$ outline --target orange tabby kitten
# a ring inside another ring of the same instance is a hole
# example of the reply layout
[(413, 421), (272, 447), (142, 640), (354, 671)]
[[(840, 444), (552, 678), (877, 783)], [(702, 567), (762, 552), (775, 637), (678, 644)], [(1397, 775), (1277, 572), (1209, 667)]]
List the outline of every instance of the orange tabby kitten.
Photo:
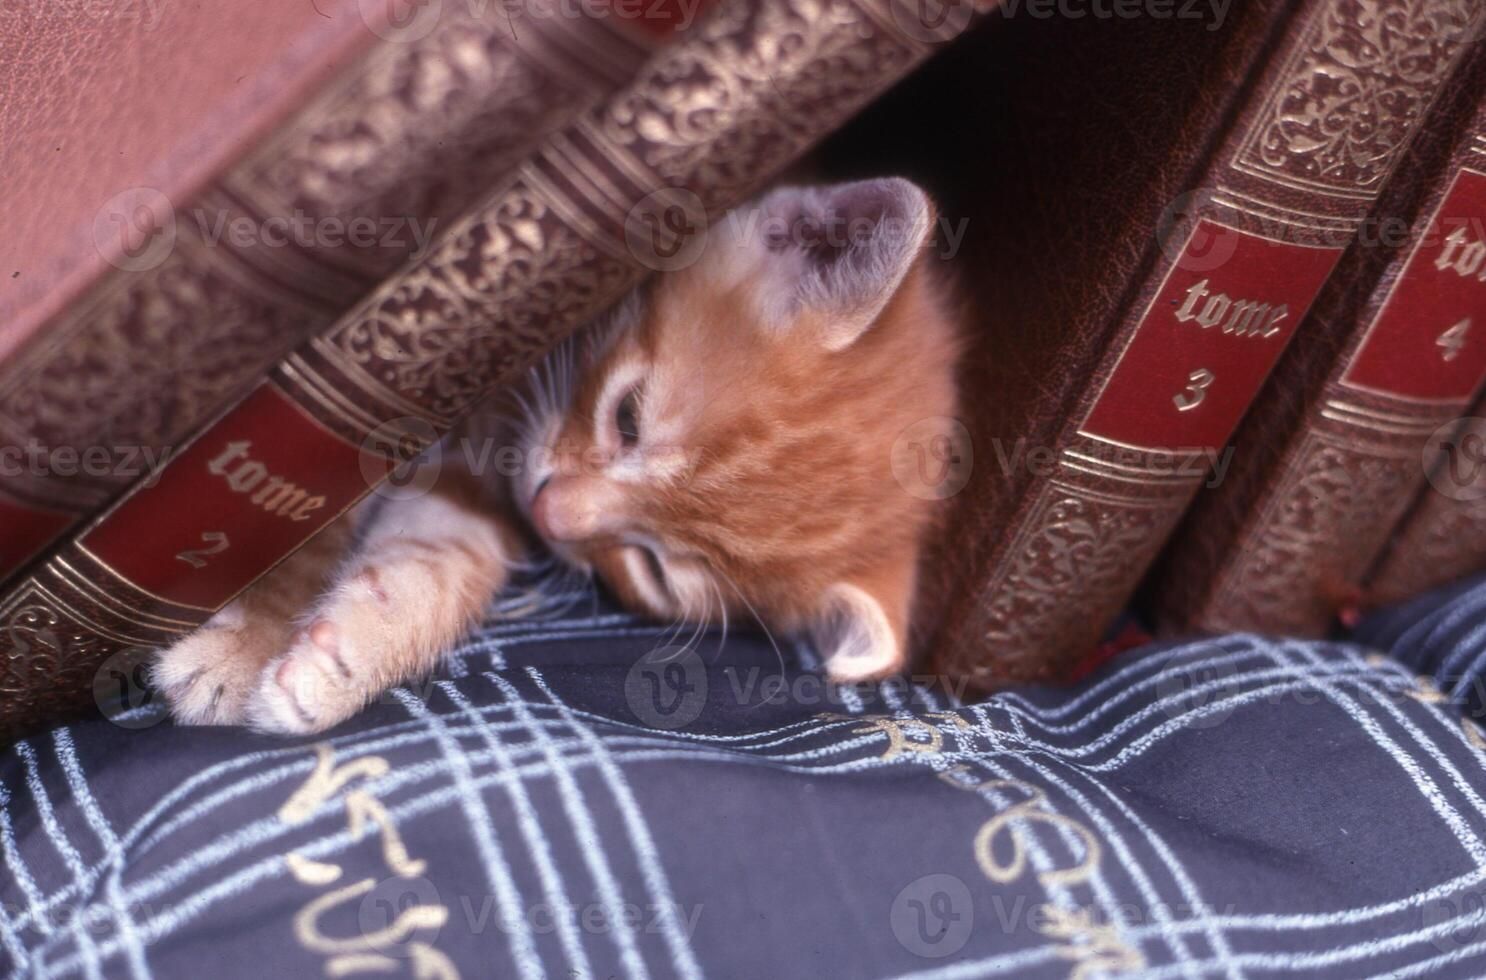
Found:
[[(619, 304), (585, 349), (568, 345), (535, 375), (520, 442), (523, 464), (515, 478), (469, 472), (470, 454), (447, 453), (437, 486), (422, 495), (374, 496), (185, 638), (160, 654), (153, 674), (181, 723), (240, 724), (283, 734), (319, 731), (350, 716), (386, 689), (431, 671), (449, 646), (478, 621), (525, 555), (530, 530), (565, 564), (599, 575), (627, 607), (658, 617), (704, 623), (753, 616), (771, 629), (811, 633), (834, 680), (878, 679), (903, 668), (919, 552), (934, 503), (901, 487), (893, 470), (911, 450), (899, 436), (916, 422), (954, 416), (958, 331), (924, 256), (934, 215), (922, 190), (899, 178), (776, 191), (714, 226), (696, 263), (658, 278)], [(491, 430), (488, 418), (467, 425), (465, 434)]]

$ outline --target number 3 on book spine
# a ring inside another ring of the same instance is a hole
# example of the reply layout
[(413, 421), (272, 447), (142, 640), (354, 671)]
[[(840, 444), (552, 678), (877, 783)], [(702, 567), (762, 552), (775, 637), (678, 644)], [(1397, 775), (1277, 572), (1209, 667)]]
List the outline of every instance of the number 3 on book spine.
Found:
[(1273, 240), (1204, 218), (1197, 221), (1082, 426), (1083, 435), (1128, 446), (1156, 451), (1218, 449), (1227, 442), (1340, 255), (1341, 248)]

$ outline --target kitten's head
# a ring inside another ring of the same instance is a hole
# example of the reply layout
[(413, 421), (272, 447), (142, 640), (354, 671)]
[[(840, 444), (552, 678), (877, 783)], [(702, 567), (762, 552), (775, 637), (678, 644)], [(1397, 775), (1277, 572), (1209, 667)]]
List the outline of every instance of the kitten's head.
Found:
[(916, 421), (953, 416), (957, 337), (942, 294), (922, 259), (934, 213), (923, 191), (899, 178), (816, 188), (778, 190), (714, 225), (698, 262), (660, 277), (624, 301), (573, 356), (572, 383), (563, 397), (549, 398), (528, 431), (538, 462), (518, 481), (517, 496), (536, 530), (562, 559), (597, 572), (626, 604), (661, 617), (713, 621), (752, 613), (772, 628), (815, 632), (834, 676), (845, 678), (877, 677), (901, 668), (919, 552), (931, 504), (896, 481), (892, 457), (913, 452), (899, 436)]

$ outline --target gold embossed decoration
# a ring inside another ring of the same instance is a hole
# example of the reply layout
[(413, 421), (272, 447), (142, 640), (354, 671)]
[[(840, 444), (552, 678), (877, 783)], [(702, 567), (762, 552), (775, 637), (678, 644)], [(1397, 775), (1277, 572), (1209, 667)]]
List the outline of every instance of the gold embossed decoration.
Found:
[(1230, 574), (1218, 584), (1210, 607), (1203, 614), (1202, 626), (1209, 629), (1259, 630), (1309, 635), (1330, 626), (1338, 597), (1317, 590), (1356, 581), (1373, 554), (1368, 529), (1395, 523), (1418, 474), (1418, 451), (1390, 452), (1365, 432), (1349, 431), (1338, 435), (1326, 432), (1314, 433), (1298, 448), (1284, 475), (1255, 517), (1258, 526), (1243, 562), (1230, 565)]
[(1431, 488), (1426, 490), (1368, 585), (1370, 595), (1378, 602), (1398, 602), (1486, 569), (1486, 497), (1470, 500), (1452, 499)]
[(1103, 626), (1101, 619), (1112, 595), (1128, 591), (1153, 558), (1181, 512), (1145, 499), (1112, 497), (1076, 487), (1049, 482), (1025, 526), (1027, 532), (1012, 544), (1008, 559), (1001, 564), (999, 574), (984, 586), (973, 644), (985, 651), (980, 660), (980, 681), (995, 682), (1056, 669), (1091, 650)]
[(381, 288), (319, 346), (344, 372), (360, 379), (374, 398), (381, 387), (403, 395), (443, 425), (473, 404), (500, 375), (519, 363), (521, 353), (536, 357), (551, 343), (553, 324), (577, 321), (633, 281), (629, 265), (589, 244), (550, 209), (540, 193), (518, 179), (477, 220), (465, 223), (423, 262)]
[(1234, 167), (1284, 184), (1333, 192), (1340, 196), (1370, 198), (1375, 195), (1427, 111), (1442, 82), (1471, 38), (1471, 28), (1482, 12), (1473, 0), (1335, 0), (1319, 12), (1281, 70), (1283, 77), (1237, 155)]
[[(183, 440), (217, 406), (263, 372), (266, 360), (283, 353), (296, 337), (299, 325), (325, 315), (289, 299), (256, 293), (225, 267), (218, 253), (187, 228), (181, 233), (171, 254), (159, 266), (140, 275), (112, 280), (97, 299), (38, 348), (28, 352), (0, 377), (0, 439), (13, 446), (72, 447), (147, 448), (157, 453)], [(136, 477), (119, 457), (107, 472), (65, 478), (57, 474), (10, 476), (5, 485), (45, 502), (69, 504), (83, 511), (101, 506)]]
[(380, 415), (391, 418), (411, 403), (440, 425), (457, 416), (510, 373), (535, 360), (568, 330), (599, 311), (647, 270), (625, 246), (624, 221), (646, 196), (670, 186), (694, 193), (710, 215), (729, 207), (927, 54), (928, 45), (902, 34), (882, 4), (845, 0), (724, 4), (689, 40), (657, 55), (633, 84), (547, 146), (479, 210), (450, 231), (427, 259), (386, 284), (328, 334), (318, 351), (353, 384), (377, 398), (377, 387), (388, 389)]

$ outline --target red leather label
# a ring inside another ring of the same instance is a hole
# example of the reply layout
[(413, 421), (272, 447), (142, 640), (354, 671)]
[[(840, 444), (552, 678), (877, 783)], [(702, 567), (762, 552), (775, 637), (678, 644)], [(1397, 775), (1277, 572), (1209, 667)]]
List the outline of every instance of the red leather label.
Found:
[(357, 449), (317, 425), (281, 391), (267, 381), (164, 467), (157, 484), (134, 493), (81, 538), (78, 543), (131, 583), (170, 602), (214, 611), (370, 490), (366, 474), (383, 475), (387, 468), (381, 456)]
[(1413, 399), (1436, 401), (1466, 401), (1477, 389), (1486, 375), (1486, 174), (1461, 169), (1413, 247), (1413, 251), (1343, 377), (1343, 384)]
[(59, 537), (77, 521), (73, 514), (28, 506), (0, 498), (0, 578), (5, 578)]
[(1149, 450), (1219, 449), (1226, 444), (1343, 250), (1274, 241), (1201, 218), (1183, 245), (1181, 254), (1141, 320), (1083, 426), (1085, 434)]

